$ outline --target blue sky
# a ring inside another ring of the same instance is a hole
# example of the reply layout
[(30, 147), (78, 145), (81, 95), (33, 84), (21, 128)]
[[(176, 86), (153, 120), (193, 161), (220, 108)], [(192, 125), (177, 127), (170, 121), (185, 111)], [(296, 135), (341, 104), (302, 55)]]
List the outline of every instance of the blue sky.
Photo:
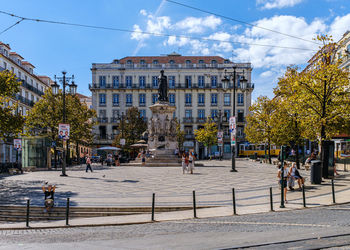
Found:
[[(167, 54), (175, 51), (183, 55), (219, 55), (237, 62), (251, 62), (254, 68), (252, 77), (255, 87), (253, 98), (263, 95), (272, 96), (273, 87), (288, 65), (295, 64), (303, 67), (318, 47), (315, 43), (297, 39), (247, 25), (213, 15), (180, 6), (165, 0), (74, 0), (49, 1), (45, 0), (13, 0), (2, 1), (0, 10), (26, 17), (125, 29), (187, 36), (191, 38), (153, 36), (145, 34), (94, 29), (53, 24), (24, 21), (0, 35), (0, 41), (10, 44), (12, 49), (36, 66), (36, 74), (52, 76), (64, 70), (75, 75), (79, 93), (90, 95), (88, 85), (91, 81), (91, 63), (110, 62), (114, 59), (132, 55), (145, 56)], [(312, 40), (317, 34), (331, 34), (337, 42), (350, 27), (350, 0), (228, 0), (208, 1), (198, 0), (175, 0), (179, 2), (232, 18), (308, 40)], [(15, 23), (19, 19), (0, 14), (0, 32)], [(244, 43), (269, 45), (307, 49), (300, 50), (242, 44)], [(220, 41), (210, 42), (198, 38), (208, 38)], [(230, 41), (235, 43), (220, 42)]]

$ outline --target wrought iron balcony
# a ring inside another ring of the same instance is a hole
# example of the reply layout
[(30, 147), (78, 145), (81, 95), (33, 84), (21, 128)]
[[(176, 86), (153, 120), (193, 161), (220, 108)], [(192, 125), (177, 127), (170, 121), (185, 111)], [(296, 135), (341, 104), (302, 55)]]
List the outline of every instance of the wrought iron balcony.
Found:
[(106, 117), (98, 117), (97, 120), (99, 123), (108, 123), (108, 118)]
[(204, 116), (203, 118), (197, 117), (197, 123), (205, 123), (206, 122), (206, 118)]
[(195, 135), (193, 134), (185, 134), (185, 139), (192, 140), (190, 139), (195, 139)]
[(193, 117), (184, 117), (183, 120), (184, 123), (193, 123)]

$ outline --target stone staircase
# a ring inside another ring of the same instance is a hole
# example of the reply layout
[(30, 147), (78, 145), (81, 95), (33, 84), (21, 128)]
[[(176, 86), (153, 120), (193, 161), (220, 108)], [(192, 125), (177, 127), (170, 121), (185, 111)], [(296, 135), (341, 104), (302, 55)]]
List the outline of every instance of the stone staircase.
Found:
[[(98, 217), (113, 216), (134, 215), (151, 213), (151, 207), (70, 207), (69, 212), (69, 218), (81, 218)], [(30, 207), (30, 221), (44, 221), (61, 220), (65, 220), (66, 212), (66, 207), (55, 207), (49, 212), (45, 212), (43, 207), (34, 207)], [(27, 210), (26, 206), (0, 206), (0, 222), (22, 222), (26, 221), (26, 214)], [(156, 207), (154, 212), (162, 212), (181, 211), (188, 210), (192, 209), (192, 207)], [(197, 208), (208, 208), (203, 206)]]

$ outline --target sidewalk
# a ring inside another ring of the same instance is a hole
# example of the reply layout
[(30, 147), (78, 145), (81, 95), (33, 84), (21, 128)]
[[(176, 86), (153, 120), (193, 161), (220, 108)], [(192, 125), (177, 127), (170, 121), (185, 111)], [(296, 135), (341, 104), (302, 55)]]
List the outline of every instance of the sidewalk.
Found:
[[(86, 173), (79, 171), (68, 171), (69, 178), (57, 177), (57, 172), (36, 172), (26, 175), (10, 176), (8, 183), (21, 181), (28, 184), (41, 178), (44, 173), (50, 173), (47, 177), (60, 182), (59, 186), (63, 191), (72, 187), (77, 181), (77, 176), (81, 187), (79, 191), (70, 196), (74, 206), (151, 206), (151, 193), (156, 192), (156, 201), (155, 206), (192, 206), (192, 190), (196, 190), (196, 200), (197, 206), (216, 206), (212, 208), (197, 209), (197, 217), (202, 218), (233, 215), (232, 198), (232, 187), (235, 187), (237, 211), (237, 215), (266, 212), (270, 212), (270, 203), (269, 188), (273, 187), (274, 211), (287, 211), (293, 209), (303, 209), (302, 192), (298, 191), (288, 192), (287, 196), (288, 202), (282, 210), (280, 206), (280, 191), (277, 184), (277, 166), (246, 161), (237, 161), (237, 173), (229, 173), (229, 162), (212, 161), (210, 162), (203, 162), (204, 166), (209, 163), (212, 167), (200, 167), (196, 168), (197, 175), (182, 174), (181, 168), (169, 168), (148, 168), (126, 167), (98, 170), (85, 180)], [(138, 223), (147, 223), (151, 221), (151, 214), (85, 218), (74, 218), (69, 221), (70, 226), (120, 225)], [(306, 184), (306, 207), (326, 206), (332, 204), (331, 181), (327, 180), (320, 185), (311, 185), (307, 177)], [(342, 203), (350, 202), (350, 173), (339, 171), (341, 176), (335, 179), (336, 203)], [(155, 213), (155, 221), (180, 220), (193, 218), (193, 210)], [(30, 228), (65, 227), (65, 221), (54, 221), (50, 222), (30, 222)], [(25, 228), (25, 223), (0, 223), (0, 229), (12, 229)], [(114, 181), (106, 181), (106, 175), (115, 174)], [(310, 172), (302, 170), (301, 175), (308, 177)], [(136, 180), (138, 182), (123, 182), (123, 180)], [(106, 191), (98, 198), (100, 190)], [(6, 197), (0, 196), (0, 201)], [(41, 194), (37, 199), (42, 200)], [(213, 167), (213, 162), (218, 165)], [(116, 194), (114, 190), (120, 190)], [(128, 178), (133, 175), (133, 179)]]

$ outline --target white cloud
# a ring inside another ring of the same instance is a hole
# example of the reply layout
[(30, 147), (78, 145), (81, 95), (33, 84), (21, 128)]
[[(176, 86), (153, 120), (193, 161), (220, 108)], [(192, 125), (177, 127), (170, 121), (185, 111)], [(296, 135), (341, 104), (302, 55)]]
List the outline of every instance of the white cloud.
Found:
[(191, 33), (202, 33), (208, 28), (213, 30), (217, 28), (222, 22), (221, 19), (212, 15), (203, 18), (189, 17), (186, 18), (178, 22), (173, 26), (176, 28), (182, 30), (186, 30), (186, 32)]
[(141, 9), (140, 12), (141, 15), (146, 16), (147, 16), (147, 11), (143, 9)]
[(344, 33), (348, 30), (350, 30), (350, 14), (347, 14), (347, 15), (340, 17), (336, 17), (332, 24), (331, 23), (329, 34), (331, 34), (333, 37), (335, 42), (339, 41), (342, 37)]
[(149, 37), (150, 37), (150, 35), (142, 33), (141, 33), (142, 31), (139, 25), (135, 24), (134, 26), (133, 24), (133, 28), (134, 32), (132, 33), (131, 34), (131, 39), (141, 41), (139, 40), (143, 40)]
[[(275, 46), (311, 49), (309, 50), (298, 50), (273, 47), (266, 47), (250, 45), (245, 46), (234, 49), (234, 52), (238, 61), (249, 61), (253, 63), (254, 67), (260, 68), (264, 67), (271, 68), (305, 63), (312, 55), (314, 51), (318, 49), (318, 45), (314, 43), (301, 40), (275, 33), (254, 27), (245, 30), (244, 34), (235, 37), (235, 41), (246, 43), (257, 44), (275, 45)], [(275, 17), (262, 19), (255, 22), (256, 25), (305, 39), (311, 41), (319, 33), (324, 33), (327, 29), (327, 27), (322, 20), (316, 19), (310, 23), (307, 23), (304, 18), (292, 16), (273, 16)]]
[(292, 7), (302, 2), (304, 0), (258, 0), (255, 2), (259, 5), (263, 5), (262, 8), (263, 9), (270, 9), (277, 8), (279, 9), (288, 7)]

